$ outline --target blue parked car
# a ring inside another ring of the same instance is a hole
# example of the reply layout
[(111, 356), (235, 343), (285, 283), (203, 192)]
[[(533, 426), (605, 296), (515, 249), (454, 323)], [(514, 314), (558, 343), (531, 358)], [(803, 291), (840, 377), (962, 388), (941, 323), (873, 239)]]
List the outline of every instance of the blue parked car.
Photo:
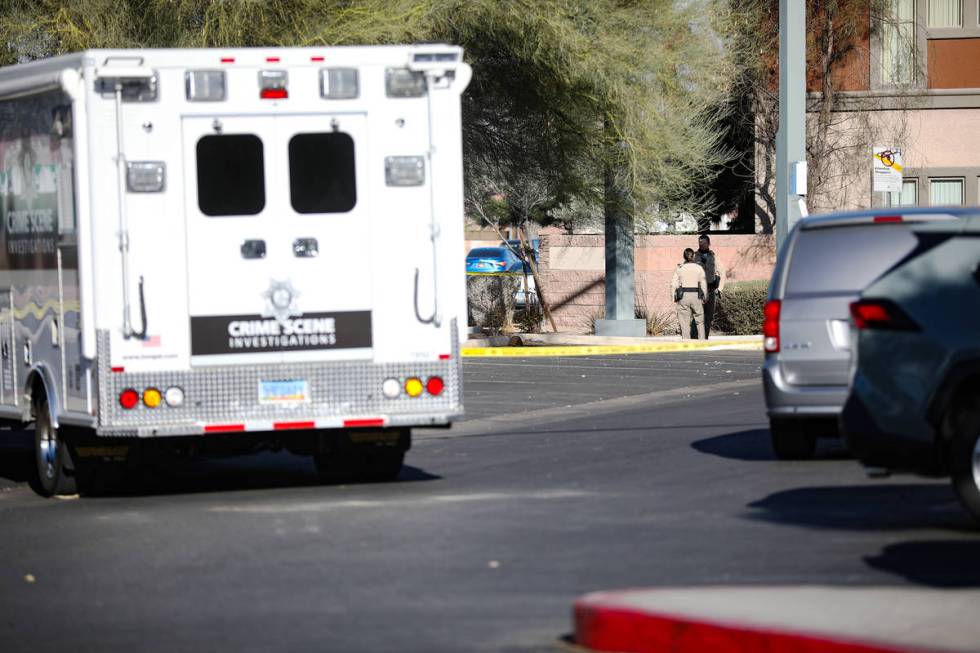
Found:
[(522, 261), (511, 251), (504, 247), (482, 247), (473, 249), (466, 255), (466, 272), (479, 274), (509, 272), (522, 272)]

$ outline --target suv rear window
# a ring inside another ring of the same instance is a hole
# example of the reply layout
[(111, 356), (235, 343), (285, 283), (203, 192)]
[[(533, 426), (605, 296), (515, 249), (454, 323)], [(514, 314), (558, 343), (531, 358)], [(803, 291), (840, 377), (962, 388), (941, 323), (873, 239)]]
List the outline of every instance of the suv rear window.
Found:
[(230, 135), (210, 135), (202, 137), (197, 144), (197, 183), (199, 208), (206, 216), (254, 215), (260, 213), (265, 205), (264, 162), (264, 152), (261, 138), (251, 134), (234, 134)]
[(295, 134), (289, 142), (290, 193), (291, 203), (296, 211), (302, 214), (347, 212), (354, 208), (357, 200), (355, 175), (354, 142), (348, 134), (339, 132)]
[(792, 255), (785, 294), (832, 292), (857, 292), (863, 289), (915, 247), (916, 240), (905, 224), (870, 225), (834, 227), (803, 230), (799, 233)]

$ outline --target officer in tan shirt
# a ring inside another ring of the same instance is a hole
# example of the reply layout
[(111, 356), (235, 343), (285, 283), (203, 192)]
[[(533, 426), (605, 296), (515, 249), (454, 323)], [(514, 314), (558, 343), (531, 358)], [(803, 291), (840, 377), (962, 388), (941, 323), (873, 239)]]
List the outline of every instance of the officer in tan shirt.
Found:
[(696, 325), (698, 339), (705, 339), (704, 308), (704, 302), (707, 297), (708, 289), (704, 268), (695, 262), (695, 253), (693, 249), (688, 248), (683, 251), (684, 263), (678, 266), (673, 276), (671, 284), (674, 295), (677, 313), (677, 318), (681, 328), (682, 338), (691, 339), (690, 323), (693, 315)]

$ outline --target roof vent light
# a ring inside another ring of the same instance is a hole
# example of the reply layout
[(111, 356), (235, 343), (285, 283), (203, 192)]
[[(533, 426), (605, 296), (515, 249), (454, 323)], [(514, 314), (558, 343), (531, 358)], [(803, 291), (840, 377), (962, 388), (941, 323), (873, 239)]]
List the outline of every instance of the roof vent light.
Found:
[(320, 83), (321, 97), (325, 99), (353, 99), (359, 96), (358, 70), (354, 68), (325, 68), (320, 70)]
[(259, 72), (260, 99), (284, 99), (288, 98), (288, 73), (284, 70), (264, 70)]
[(225, 71), (220, 70), (193, 70), (185, 73), (186, 97), (190, 102), (207, 102), (222, 101), (226, 99)]
[(426, 93), (426, 83), (424, 74), (422, 72), (409, 70), (405, 68), (390, 68), (386, 70), (386, 93), (388, 97), (406, 98), (411, 97), (423, 97)]

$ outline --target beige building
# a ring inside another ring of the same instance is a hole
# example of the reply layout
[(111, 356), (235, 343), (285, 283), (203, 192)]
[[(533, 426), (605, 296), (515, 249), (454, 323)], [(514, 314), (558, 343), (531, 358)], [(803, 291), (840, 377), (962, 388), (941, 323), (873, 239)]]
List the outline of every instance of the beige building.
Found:
[[(808, 203), (811, 213), (882, 206), (980, 205), (980, 0), (883, 0), (880, 13), (868, 14), (868, 28), (858, 38), (858, 46), (833, 74), (836, 96), (829, 112), (820, 113), (823, 97), (819, 73), (814, 74), (814, 52), (809, 53), (808, 145), (811, 187)], [(874, 192), (872, 182), (873, 147), (901, 150), (903, 179), (900, 192)], [(822, 159), (815, 161), (814, 152), (822, 153)]]

